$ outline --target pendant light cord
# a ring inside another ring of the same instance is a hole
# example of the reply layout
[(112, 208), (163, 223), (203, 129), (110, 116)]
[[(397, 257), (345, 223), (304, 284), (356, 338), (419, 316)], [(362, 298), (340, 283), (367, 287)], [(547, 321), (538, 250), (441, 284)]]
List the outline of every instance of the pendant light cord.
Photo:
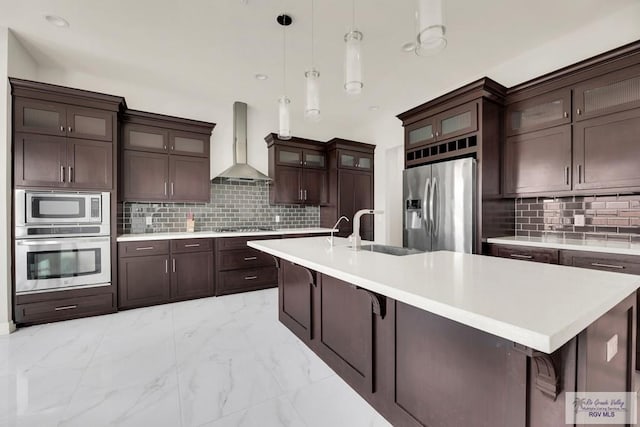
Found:
[(355, 0), (352, 0), (352, 30), (355, 30)]
[[(283, 25), (283, 95), (286, 96), (286, 26)], [(283, 11), (282, 16), (286, 15)]]
[(315, 69), (315, 65), (314, 46), (315, 46), (314, 39), (314, 0), (311, 0), (311, 61), (312, 69)]

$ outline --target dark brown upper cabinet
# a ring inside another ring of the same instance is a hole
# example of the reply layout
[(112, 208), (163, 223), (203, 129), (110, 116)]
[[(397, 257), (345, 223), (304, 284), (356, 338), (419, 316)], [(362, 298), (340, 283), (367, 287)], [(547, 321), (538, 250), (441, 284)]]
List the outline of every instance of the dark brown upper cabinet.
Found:
[(442, 141), (478, 131), (478, 107), (476, 102), (470, 102), (450, 109), (439, 114), (424, 118), (405, 127), (405, 146), (406, 150), (431, 144), (437, 141)]
[(122, 179), (122, 200), (127, 201), (148, 201), (205, 202), (210, 201), (210, 173), (209, 144), (211, 133), (215, 124), (137, 111), (129, 110), (124, 114), (124, 132)]
[(577, 122), (603, 115), (640, 107), (640, 65), (635, 65), (588, 80), (576, 86), (574, 90), (574, 96), (575, 118)]
[(30, 81), (10, 78), (13, 98), (14, 158), (14, 185), (20, 187), (67, 188), (77, 190), (113, 190), (114, 159), (117, 148), (117, 115), (124, 104), (124, 98)]
[(507, 108), (506, 119), (506, 132), (508, 136), (534, 131), (560, 125), (571, 123), (571, 91), (568, 89), (562, 89), (509, 105)]
[(505, 144), (505, 163), (504, 167), (505, 181), (505, 193), (510, 194), (551, 191), (560, 192), (571, 190), (572, 162), (571, 125), (566, 125), (508, 137)]
[(279, 140), (275, 134), (269, 134), (266, 138), (269, 154), (269, 175), (274, 181), (269, 188), (271, 204), (289, 204), (320, 205), (326, 203), (327, 195), (326, 153), (324, 144), (319, 142), (300, 138), (293, 138), (287, 141)]
[(373, 153), (366, 153), (344, 150), (339, 150), (338, 155), (338, 167), (345, 169), (351, 169), (369, 171), (373, 171)]

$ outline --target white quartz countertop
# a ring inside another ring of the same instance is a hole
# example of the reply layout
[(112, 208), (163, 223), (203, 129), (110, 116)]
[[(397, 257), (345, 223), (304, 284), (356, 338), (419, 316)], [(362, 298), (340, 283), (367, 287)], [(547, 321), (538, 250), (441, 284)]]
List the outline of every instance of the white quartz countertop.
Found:
[(211, 232), (207, 231), (193, 232), (161, 233), (151, 233), (125, 234), (117, 236), (117, 242), (143, 241), (152, 240), (161, 240), (184, 239), (203, 238), (236, 237), (259, 236), (298, 234), (330, 233), (333, 229), (316, 227), (314, 228), (278, 229), (271, 231), (232, 232)]
[(572, 250), (597, 252), (615, 254), (632, 255), (636, 255), (640, 256), (640, 243), (636, 243), (612, 240), (586, 240), (564, 239), (549, 237), (534, 237), (506, 236), (508, 237), (490, 238), (487, 239), (487, 243), (503, 244), (510, 245), (536, 247)]
[(366, 251), (351, 251), (345, 238), (336, 238), (336, 246), (331, 248), (325, 238), (310, 237), (297, 239), (248, 241), (249, 246), (316, 271), (323, 273), (474, 328), (546, 353), (552, 353), (640, 287), (640, 277), (630, 275), (500, 258), (443, 251), (402, 256), (396, 256)]

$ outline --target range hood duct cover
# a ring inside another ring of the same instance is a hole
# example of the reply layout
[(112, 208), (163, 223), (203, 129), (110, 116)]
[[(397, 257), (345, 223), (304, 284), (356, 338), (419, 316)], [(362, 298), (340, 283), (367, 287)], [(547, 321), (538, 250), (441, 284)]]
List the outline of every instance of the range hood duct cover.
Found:
[(231, 181), (242, 181), (246, 182), (267, 181), (271, 181), (272, 179), (251, 166), (247, 162), (247, 104), (242, 102), (234, 102), (233, 107), (233, 132), (234, 136), (233, 151), (234, 158), (233, 165), (218, 175), (217, 178), (222, 178)]

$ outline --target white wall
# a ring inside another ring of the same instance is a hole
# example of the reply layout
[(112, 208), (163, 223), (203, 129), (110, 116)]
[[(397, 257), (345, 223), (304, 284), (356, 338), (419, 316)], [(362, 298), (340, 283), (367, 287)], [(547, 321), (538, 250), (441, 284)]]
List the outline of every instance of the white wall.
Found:
[(11, 239), (11, 222), (12, 202), (11, 179), (12, 170), (11, 147), (11, 95), (8, 77), (17, 77), (31, 79), (36, 77), (36, 66), (35, 62), (18, 41), (10, 30), (6, 28), (0, 28), (0, 83), (0, 136), (0, 171), (0, 200), (4, 206), (0, 210), (0, 335), (12, 332), (15, 328), (12, 319), (12, 292), (11, 259), (12, 250)]

